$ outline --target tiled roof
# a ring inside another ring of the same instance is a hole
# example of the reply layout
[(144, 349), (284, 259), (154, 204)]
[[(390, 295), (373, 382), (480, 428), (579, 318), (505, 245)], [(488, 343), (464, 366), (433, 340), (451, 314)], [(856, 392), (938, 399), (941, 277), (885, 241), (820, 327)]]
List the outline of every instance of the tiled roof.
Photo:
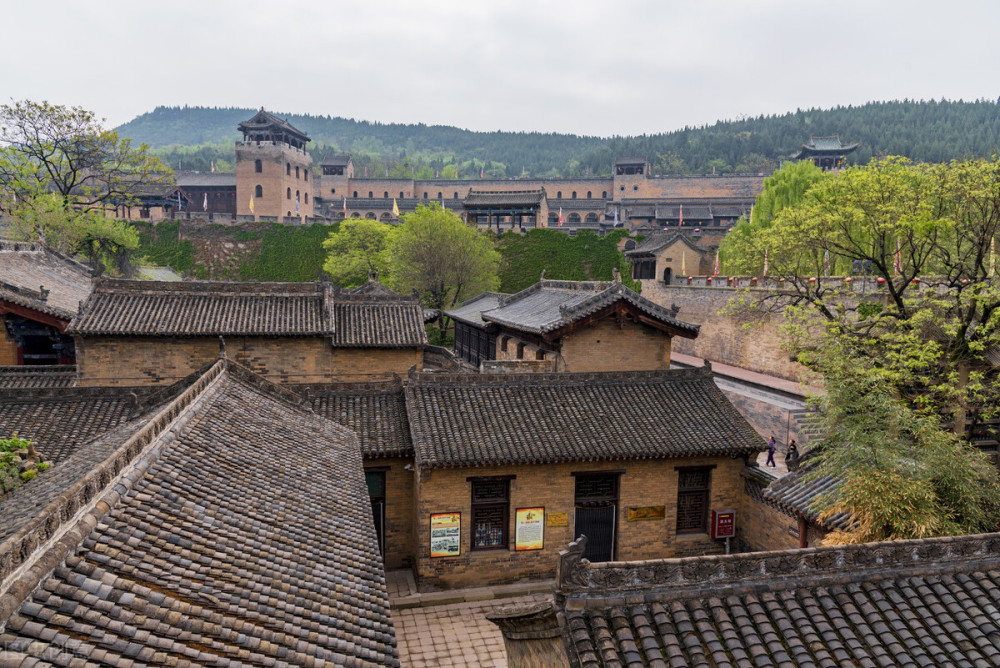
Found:
[(203, 187), (236, 187), (236, 174), (233, 172), (176, 172), (175, 177), (177, 186), (182, 189), (187, 189)]
[(537, 190), (497, 191), (470, 190), (462, 202), (465, 208), (501, 207), (508, 206), (519, 206), (528, 207), (540, 205), (545, 197), (544, 189)]
[(7, 301), (69, 321), (77, 312), (80, 302), (84, 301), (92, 290), (92, 272), (88, 267), (40, 244), (7, 241), (0, 238), (0, 301)]
[(623, 156), (615, 158), (615, 165), (624, 164), (646, 164), (646, 158), (638, 156)]
[(351, 294), (344, 292), (333, 292), (330, 299), (333, 327), (333, 344), (337, 347), (420, 347), (427, 343), (422, 306), (415, 297), (392, 294)]
[(398, 294), (380, 282), (377, 277), (371, 278), (365, 283), (357, 287), (345, 289), (343, 294), (378, 296), (386, 296), (393, 297), (398, 296)]
[[(40, 642), (50, 649), (50, 663), (91, 662), (112, 665), (399, 665), (384, 579), (356, 435), (314, 414), (297, 395), (275, 387), (234, 364), (222, 361), (161, 410), (87, 445), (50, 473), (17, 489), (0, 507), (5, 518), (38, 497), (47, 500), (42, 511), (13, 523), (0, 542), (0, 625), (5, 661), (24, 666)], [(23, 577), (7, 578), (19, 566), (28, 566)]]
[(850, 144), (844, 144), (837, 135), (823, 137), (811, 137), (809, 141), (804, 144), (802, 149), (824, 151), (850, 151), (858, 147), (860, 143)]
[(359, 436), (362, 453), (366, 458), (413, 457), (413, 447), (410, 435), (404, 396), (401, 380), (368, 383), (344, 383), (295, 386), (308, 400), (316, 413), (355, 432)]
[(673, 230), (666, 232), (655, 232), (647, 236), (642, 243), (630, 250), (625, 251), (625, 255), (629, 257), (644, 256), (650, 255), (661, 249), (669, 246), (679, 240), (683, 242), (692, 249), (700, 253), (706, 252), (706, 249), (699, 247), (696, 242), (690, 238), (690, 233), (678, 230)]
[(572, 544), (560, 556), (556, 609), (572, 667), (723, 666), (963, 666), (1000, 664), (1000, 556), (1000, 534), (983, 535), (652, 561), (590, 564), (579, 561), (583, 546)]
[(590, 315), (616, 302), (623, 301), (668, 327), (672, 333), (688, 338), (696, 338), (700, 326), (677, 320), (672, 312), (643, 297), (620, 283), (542, 280), (538, 283), (518, 293), (501, 298), (498, 308), (482, 313), (482, 320), (529, 332), (544, 334), (558, 330), (575, 321)]
[(851, 525), (851, 516), (842, 512), (826, 518), (821, 522), (819, 518), (820, 510), (818, 502), (825, 496), (837, 489), (841, 483), (841, 478), (832, 475), (818, 476), (814, 474), (814, 467), (810, 461), (812, 452), (808, 452), (803, 455), (803, 460), (798, 470), (792, 471), (773, 482), (763, 492), (764, 499), (813, 523), (828, 529), (849, 529)]
[(350, 156), (338, 155), (331, 155), (323, 158), (320, 164), (324, 166), (342, 166), (346, 167), (351, 160)]
[(0, 389), (0, 438), (14, 433), (31, 440), (44, 459), (59, 463), (66, 459), (84, 444), (149, 411), (151, 407), (168, 401), (195, 381), (200, 372), (163, 387), (80, 387), (51, 385), (40, 387), (9, 389)]
[(303, 132), (299, 130), (286, 121), (266, 111), (263, 108), (251, 118), (238, 124), (238, 129), (242, 132), (258, 129), (264, 129), (270, 127), (276, 127), (284, 131), (308, 141), (308, 136)]
[(714, 218), (712, 205), (695, 206), (697, 205), (675, 205), (669, 204), (655, 207), (655, 218), (658, 220), (667, 220), (680, 219), (682, 212), (685, 221), (706, 220)]
[(660, 189), (660, 200), (667, 199), (698, 199), (737, 198), (751, 203), (762, 190), (764, 177), (756, 175), (731, 175), (705, 176), (664, 176), (650, 177), (647, 181), (648, 187)]
[(488, 324), (481, 317), (481, 312), (496, 309), (502, 297), (509, 296), (503, 293), (485, 292), (463, 303), (455, 309), (445, 311), (445, 315), (454, 320), (482, 328)]
[(76, 373), (78, 368), (74, 365), (28, 366), (0, 366), (0, 389), (29, 388), (59, 388), (74, 387), (77, 382)]
[(72, 323), (68, 331), (76, 334), (93, 335), (195, 336), (200, 335), (264, 335), (273, 336), (322, 335), (331, 331), (320, 285), (312, 283), (157, 282), (149, 281), (131, 281), (105, 278), (98, 283), (79, 316)]
[(470, 374), (418, 374), (405, 388), (412, 437), (419, 467), (428, 468), (729, 455), (746, 457), (763, 449), (763, 441), (721, 393), (707, 368), (693, 370), (616, 373), (564, 373), (493, 375)]

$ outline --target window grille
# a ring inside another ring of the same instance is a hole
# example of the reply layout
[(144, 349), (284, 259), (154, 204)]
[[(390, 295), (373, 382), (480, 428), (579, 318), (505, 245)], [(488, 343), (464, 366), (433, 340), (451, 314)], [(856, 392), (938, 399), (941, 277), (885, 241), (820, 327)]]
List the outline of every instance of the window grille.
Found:
[(703, 533), (707, 532), (710, 483), (710, 468), (705, 468), (680, 470), (678, 478), (677, 533)]
[(509, 502), (509, 479), (472, 480), (471, 502), (472, 508), (471, 544), (472, 550), (506, 548), (508, 544)]

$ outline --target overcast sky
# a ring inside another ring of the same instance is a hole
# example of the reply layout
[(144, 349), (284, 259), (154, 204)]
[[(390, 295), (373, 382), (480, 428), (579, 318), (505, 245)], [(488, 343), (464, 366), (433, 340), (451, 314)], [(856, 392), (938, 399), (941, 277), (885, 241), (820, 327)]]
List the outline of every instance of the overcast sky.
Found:
[(328, 115), (375, 121), (443, 124), (478, 130), (537, 130), (606, 136), (654, 133), (744, 116), (891, 99), (998, 99), (1000, 90), (1000, 1), (876, 0), (631, 1), (462, 0), (244, 1), (216, 0), (121, 1), (11, 0), (4, 9), (0, 54), (0, 99), (36, 99), (89, 108), (115, 127), (159, 105), (263, 107), (278, 112)]

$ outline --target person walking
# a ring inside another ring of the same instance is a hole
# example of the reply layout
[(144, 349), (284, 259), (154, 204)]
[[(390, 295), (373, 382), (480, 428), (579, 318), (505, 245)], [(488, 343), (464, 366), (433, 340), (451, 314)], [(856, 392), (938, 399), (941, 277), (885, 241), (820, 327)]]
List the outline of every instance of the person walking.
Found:
[(773, 434), (768, 441), (768, 456), (766, 461), (766, 465), (776, 469), (776, 464), (774, 459), (774, 455), (776, 450), (776, 442)]

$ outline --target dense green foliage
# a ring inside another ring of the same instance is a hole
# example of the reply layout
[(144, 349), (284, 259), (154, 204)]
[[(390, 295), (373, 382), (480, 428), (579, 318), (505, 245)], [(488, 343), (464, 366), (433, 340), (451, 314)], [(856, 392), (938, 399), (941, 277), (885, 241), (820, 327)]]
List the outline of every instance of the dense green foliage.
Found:
[(374, 220), (352, 218), (339, 222), (339, 229), (332, 231), (323, 243), (327, 256), (323, 268), (336, 284), (347, 288), (362, 285), (371, 277), (378, 275), (383, 283), (388, 283), (390, 266), (389, 253), (391, 237), (396, 229), (393, 225)]
[(335, 226), (315, 224), (307, 227), (290, 227), (277, 224), (271, 224), (256, 232), (249, 234), (258, 234), (262, 242), (260, 252), (248, 263), (241, 266), (239, 278), (246, 280), (303, 282), (318, 280), (326, 255), (322, 245), (330, 232)]
[(603, 237), (590, 231), (580, 230), (574, 238), (558, 230), (534, 229), (523, 235), (511, 232), (505, 233), (500, 237), (498, 247), (504, 259), (500, 275), (500, 291), (507, 293), (515, 293), (537, 282), (543, 269), (547, 279), (574, 280), (611, 280), (613, 276), (612, 269), (617, 267), (621, 273), (623, 282), (638, 292), (640, 288), (639, 282), (631, 280), (631, 266), (617, 247), (618, 242), (628, 234), (622, 230), (616, 230)]
[(190, 273), (199, 277), (194, 258), (194, 246), (189, 240), (179, 240), (179, 221), (166, 221), (155, 225), (139, 223), (134, 225), (139, 235), (139, 253), (143, 258), (144, 263), (148, 265), (167, 266), (181, 273)]
[[(866, 164), (873, 156), (902, 155), (917, 161), (935, 162), (968, 157), (986, 157), (1000, 150), (1000, 104), (986, 100), (973, 102), (925, 101), (875, 102), (859, 106), (803, 110), (777, 115), (722, 121), (704, 126), (642, 136), (602, 138), (548, 133), (476, 132), (441, 126), (372, 123), (350, 119), (278, 114), (312, 137), (311, 151), (317, 159), (334, 152), (353, 155), (358, 174), (407, 176), (443, 174), (448, 165), (457, 167), (458, 178), (478, 178), (481, 168), (486, 174), (515, 179), (523, 173), (532, 177), (609, 175), (616, 156), (643, 155), (651, 162), (653, 174), (681, 174), (772, 171), (812, 136), (838, 135), (847, 143), (860, 142), (860, 148), (848, 158), (851, 163)], [(117, 128), (122, 135), (150, 144), (170, 167), (207, 171), (213, 159), (218, 170), (229, 169), (234, 159), (233, 143), (240, 138), (236, 125), (254, 115), (256, 110), (160, 107)]]

